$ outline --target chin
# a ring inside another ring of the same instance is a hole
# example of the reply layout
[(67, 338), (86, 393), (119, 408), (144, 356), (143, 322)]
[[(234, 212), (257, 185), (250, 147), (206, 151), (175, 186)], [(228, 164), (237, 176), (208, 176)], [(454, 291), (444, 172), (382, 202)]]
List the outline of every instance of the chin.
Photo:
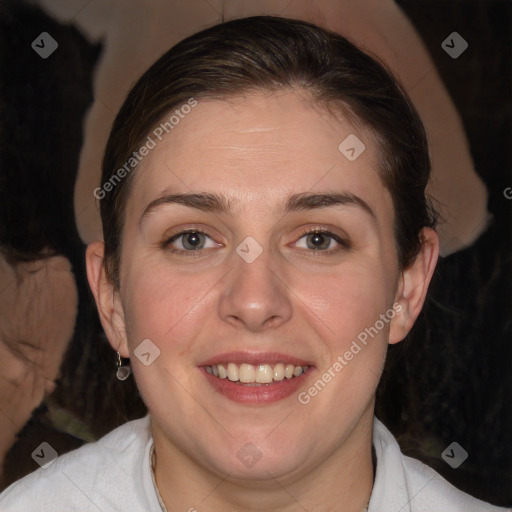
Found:
[(231, 440), (228, 447), (221, 452), (211, 453), (209, 457), (210, 463), (216, 472), (222, 475), (229, 475), (230, 480), (252, 481), (257, 482), (281, 477), (294, 472), (308, 461), (308, 453), (297, 453), (297, 446), (303, 445), (302, 441), (289, 439), (287, 443), (280, 442), (271, 444), (267, 441), (242, 443)]

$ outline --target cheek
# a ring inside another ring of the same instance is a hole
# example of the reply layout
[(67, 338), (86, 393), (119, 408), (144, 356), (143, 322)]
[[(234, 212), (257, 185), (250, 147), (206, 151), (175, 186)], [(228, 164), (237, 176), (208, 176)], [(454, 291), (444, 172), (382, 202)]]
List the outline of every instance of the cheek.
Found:
[[(354, 263), (338, 270), (330, 276), (317, 276), (309, 281), (303, 280), (302, 289), (307, 290), (301, 315), (307, 316), (306, 322), (314, 326), (315, 334), (319, 335), (317, 352), (320, 356), (315, 378), (310, 380), (308, 386), (300, 390), (298, 400), (310, 413), (316, 425), (324, 432), (326, 446), (356, 418), (360, 416), (372, 400), (381, 375), (386, 354), (390, 315), (384, 321), (380, 319), (390, 308), (390, 286), (382, 269), (375, 260), (372, 265)], [(328, 421), (324, 420), (327, 413)]]
[(391, 289), (378, 265), (374, 263), (373, 267), (365, 266), (339, 269), (336, 273), (297, 280), (294, 286), (296, 290), (302, 290), (301, 298), (303, 302), (311, 312), (316, 324), (323, 323), (325, 327), (322, 331), (332, 344), (344, 344), (356, 337), (364, 329), (374, 325), (379, 318), (390, 306)]
[(188, 274), (161, 267), (142, 268), (132, 271), (126, 291), (127, 302), (125, 306), (125, 313), (128, 339), (131, 351), (144, 339), (148, 338), (159, 347), (161, 351), (172, 352), (181, 356), (185, 354), (189, 348), (190, 341), (196, 337), (204, 324), (199, 318), (202, 310), (202, 306), (208, 299), (208, 292), (212, 290), (218, 280), (203, 274)]
[(374, 392), (382, 372), (386, 354), (390, 323), (392, 315), (385, 315), (392, 307), (392, 292), (385, 273), (375, 261), (373, 266), (362, 265), (361, 267), (354, 265), (330, 276), (317, 277), (302, 284), (302, 289), (307, 291), (302, 300), (306, 306), (302, 313), (319, 336), (318, 355), (322, 354), (317, 379), (329, 382), (327, 392), (323, 393), (323, 384), (312, 384), (311, 388), (303, 390), (307, 398), (319, 397), (317, 406), (339, 407), (346, 411), (359, 409)]
[[(204, 302), (208, 300), (208, 291), (214, 287), (216, 281), (201, 275), (188, 275), (164, 268), (146, 267), (132, 270), (125, 290), (127, 301), (124, 305), (129, 349), (132, 361), (132, 368), (139, 392), (150, 411), (159, 411), (163, 403), (171, 403), (185, 415), (194, 413), (194, 401), (187, 399), (188, 394), (183, 394), (183, 388), (192, 389), (192, 379), (194, 340), (200, 338), (205, 325), (204, 310)], [(135, 358), (138, 346), (148, 338), (158, 349), (158, 357), (148, 366), (139, 363)]]

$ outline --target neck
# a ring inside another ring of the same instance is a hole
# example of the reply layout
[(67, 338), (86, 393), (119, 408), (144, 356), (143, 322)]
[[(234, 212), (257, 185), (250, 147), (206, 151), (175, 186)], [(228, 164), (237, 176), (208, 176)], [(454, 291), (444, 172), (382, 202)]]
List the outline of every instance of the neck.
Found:
[(342, 510), (346, 512), (363, 512), (368, 503), (373, 485), (372, 441), (373, 421), (373, 409), (369, 409), (360, 419), (339, 447), (313, 469), (302, 474), (271, 476), (264, 480), (252, 481), (234, 479), (227, 475), (218, 474), (202, 466), (181, 451), (158, 431), (158, 427), (152, 424), (156, 458), (155, 477), (157, 486), (163, 501), (170, 510), (184, 510), (206, 512), (219, 512), (224, 510), (258, 512), (266, 511), (287, 512), (300, 509), (326, 512)]

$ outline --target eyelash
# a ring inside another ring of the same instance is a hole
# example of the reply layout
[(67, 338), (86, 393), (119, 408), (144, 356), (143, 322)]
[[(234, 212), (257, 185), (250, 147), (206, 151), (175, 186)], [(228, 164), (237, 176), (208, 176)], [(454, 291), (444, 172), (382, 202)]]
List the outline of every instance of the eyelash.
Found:
[(180, 256), (192, 257), (196, 257), (201, 256), (201, 250), (186, 251), (179, 249), (175, 249), (170, 246), (171, 243), (179, 238), (184, 235), (194, 233), (200, 233), (208, 236), (206, 232), (199, 228), (189, 228), (178, 233), (174, 235), (169, 238), (162, 244), (162, 248), (166, 250), (172, 254), (176, 254)]
[(325, 250), (305, 249), (309, 254), (310, 256), (317, 257), (331, 256), (336, 254), (341, 251), (346, 250), (350, 248), (350, 242), (346, 240), (326, 229), (322, 228), (304, 228), (301, 232), (298, 241), (307, 235), (319, 234), (324, 235), (332, 239), (338, 243), (340, 247), (333, 249)]
[[(316, 257), (327, 256), (335, 254), (342, 250), (350, 249), (351, 245), (349, 241), (342, 238), (328, 230), (321, 228), (305, 228), (297, 239), (299, 240), (307, 235), (316, 234), (321, 234), (329, 237), (336, 241), (342, 248), (323, 250), (305, 249)], [(187, 234), (195, 233), (199, 233), (203, 234), (211, 239), (206, 232), (199, 228), (191, 228), (182, 231), (174, 235), (163, 242), (162, 248), (170, 252), (170, 253), (188, 257), (201, 257), (201, 252), (205, 249), (191, 250), (187, 250), (175, 249), (171, 247), (171, 243), (183, 236)]]

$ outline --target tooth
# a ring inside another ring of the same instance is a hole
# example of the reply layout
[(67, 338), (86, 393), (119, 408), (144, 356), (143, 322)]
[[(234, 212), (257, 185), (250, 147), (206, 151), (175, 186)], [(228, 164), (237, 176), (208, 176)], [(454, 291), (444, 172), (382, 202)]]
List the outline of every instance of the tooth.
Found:
[(303, 368), (300, 366), (296, 366), (294, 370), (294, 376), (297, 377), (303, 374)]
[(232, 363), (228, 363), (227, 372), (228, 379), (231, 381), (238, 381), (239, 379), (239, 374), (238, 367), (236, 364)]
[(256, 371), (254, 366), (249, 364), (241, 364), (239, 370), (239, 378), (240, 382), (247, 383), (255, 382), (255, 375)]
[(221, 364), (220, 364), (218, 365), (217, 365), (219, 376), (219, 378), (224, 379), (227, 377), (227, 372), (225, 367)]
[(287, 379), (292, 378), (294, 374), (294, 365), (288, 364), (285, 368), (284, 374)]
[(257, 383), (268, 383), (272, 382), (273, 378), (273, 371), (271, 366), (267, 364), (261, 364), (257, 367), (255, 379)]
[(228, 378), (229, 380), (234, 382), (239, 381), (243, 383), (258, 383), (265, 384), (274, 381), (281, 381), (285, 378), (288, 379), (302, 375), (309, 367), (295, 366), (291, 364), (278, 363), (273, 366), (266, 364), (261, 364), (256, 367), (253, 365), (245, 363), (238, 365), (234, 363), (229, 363), (210, 366), (205, 367), (206, 371), (222, 379)]
[(284, 379), (284, 365), (283, 363), (279, 363), (274, 366), (273, 373), (273, 379), (276, 381), (280, 381)]

